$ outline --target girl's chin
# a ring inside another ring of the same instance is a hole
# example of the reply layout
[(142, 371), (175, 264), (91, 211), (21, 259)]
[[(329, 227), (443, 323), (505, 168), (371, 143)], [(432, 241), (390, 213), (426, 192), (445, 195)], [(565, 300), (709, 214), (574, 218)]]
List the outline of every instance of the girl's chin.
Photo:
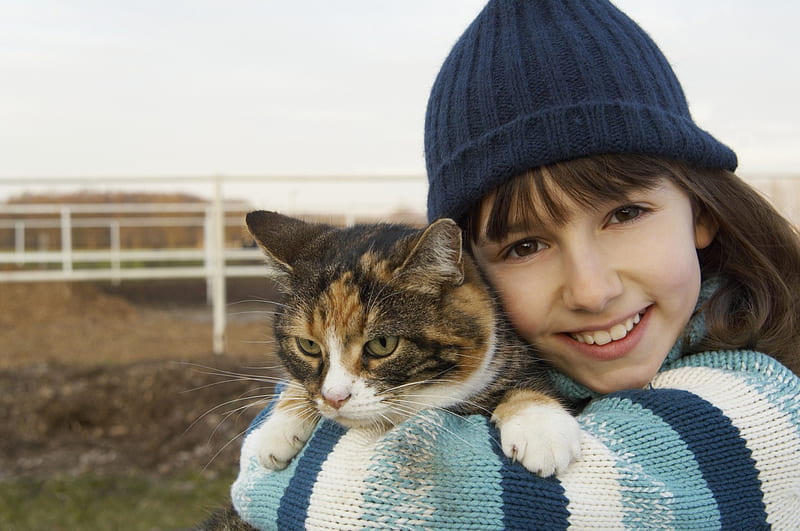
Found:
[(646, 374), (624, 375), (620, 375), (614, 378), (581, 382), (585, 386), (594, 391), (602, 395), (625, 390), (634, 390), (646, 388), (657, 372), (653, 371)]

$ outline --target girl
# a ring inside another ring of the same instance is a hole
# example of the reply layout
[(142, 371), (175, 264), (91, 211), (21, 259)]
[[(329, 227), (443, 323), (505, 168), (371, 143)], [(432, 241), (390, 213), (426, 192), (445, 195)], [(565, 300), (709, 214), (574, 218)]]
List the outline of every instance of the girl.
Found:
[(800, 241), (796, 232), (771, 206), (734, 175), (736, 154), (693, 123), (681, 88), (663, 54), (637, 25), (605, 0), (492, 0), (468, 28), (446, 59), (432, 90), (426, 119), (425, 146), (429, 180), (429, 218), (452, 217), (464, 227), (467, 245), (500, 293), (505, 309), (522, 335), (543, 352), (559, 392), (579, 410), (583, 457), (560, 477), (541, 479), (508, 462), (499, 451), (487, 419), (427, 412), (402, 424), (372, 445), (323, 423), (296, 462), (280, 474), (261, 470), (245, 439), (240, 476), (232, 490), (235, 506), (244, 519), (260, 527), (550, 529), (577, 528), (800, 529), (800, 381), (786, 366), (799, 370), (800, 335), (796, 297), (800, 290)]

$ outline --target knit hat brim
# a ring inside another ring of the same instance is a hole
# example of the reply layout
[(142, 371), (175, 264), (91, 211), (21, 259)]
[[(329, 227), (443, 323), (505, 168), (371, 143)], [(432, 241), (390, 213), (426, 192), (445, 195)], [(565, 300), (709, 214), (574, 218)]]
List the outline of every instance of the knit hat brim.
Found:
[(490, 131), (464, 146), (437, 167), (428, 170), (439, 178), (430, 182), (431, 189), (428, 196), (428, 211), (430, 221), (444, 216), (459, 219), (473, 206), (476, 198), (481, 198), (505, 181), (535, 167), (588, 156), (631, 152), (631, 146), (636, 146), (637, 153), (685, 161), (699, 167), (720, 167), (732, 171), (737, 167), (737, 158), (733, 150), (718, 141), (687, 117), (668, 113), (659, 108), (620, 102), (587, 102), (581, 104), (547, 110), (535, 114), (523, 116)]

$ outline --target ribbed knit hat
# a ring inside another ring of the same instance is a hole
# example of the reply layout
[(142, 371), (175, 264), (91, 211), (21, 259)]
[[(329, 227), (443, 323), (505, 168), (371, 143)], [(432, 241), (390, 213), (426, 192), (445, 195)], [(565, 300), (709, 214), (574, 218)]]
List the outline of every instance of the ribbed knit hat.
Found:
[(693, 123), (682, 88), (662, 52), (639, 26), (606, 0), (491, 0), (460, 38), (446, 59), (432, 88), (425, 123), (425, 155), (429, 181), (428, 218), (461, 217), (477, 200), (508, 179), (536, 167), (570, 159), (606, 153), (640, 153), (685, 161), (700, 167), (736, 169), (736, 154)]

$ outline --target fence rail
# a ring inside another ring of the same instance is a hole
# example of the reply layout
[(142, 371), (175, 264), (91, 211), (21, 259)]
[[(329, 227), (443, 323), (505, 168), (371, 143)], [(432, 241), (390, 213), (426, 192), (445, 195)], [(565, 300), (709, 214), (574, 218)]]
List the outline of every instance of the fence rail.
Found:
[[(229, 178), (220, 176), (205, 178), (143, 179), (133, 178), (95, 179), (18, 179), (0, 178), (0, 186), (17, 187), (35, 185), (57, 186), (78, 184), (84, 187), (132, 184), (147, 189), (148, 185), (173, 182), (211, 185), (211, 201), (188, 203), (108, 203), (38, 204), (0, 203), (0, 230), (13, 244), (0, 249), (0, 282), (83, 281), (110, 281), (116, 283), (126, 280), (205, 278), (213, 315), (213, 351), (220, 355), (225, 351), (226, 303), (226, 278), (259, 277), (265, 274), (262, 253), (257, 249), (243, 246), (243, 240), (225, 237), (232, 227), (243, 229), (242, 214), (253, 206), (243, 201), (224, 201), (223, 184), (234, 182), (277, 182), (307, 187), (332, 183), (329, 177)], [(199, 231), (202, 235), (197, 247), (163, 246), (132, 248), (124, 246), (122, 235), (125, 230), (156, 227), (183, 227)], [(74, 234), (79, 230), (94, 230), (106, 234), (106, 248), (76, 249)], [(418, 177), (361, 177), (337, 178), (334, 182), (385, 183), (393, 181), (403, 183), (423, 181)], [(44, 244), (33, 250), (28, 244), (30, 232), (48, 230), (58, 235), (58, 245)], [(361, 207), (343, 210), (343, 222), (352, 224), (356, 210), (362, 215), (369, 211)], [(386, 214), (386, 206), (378, 206), (371, 211), (376, 215)], [(290, 206), (271, 206), (286, 212), (293, 211)], [(364, 196), (363, 202), (368, 203), (370, 197)]]
[[(2, 205), (0, 214), (11, 214), (22, 217), (0, 220), (0, 230), (13, 230), (13, 245), (11, 250), (0, 250), (0, 264), (14, 264), (18, 269), (0, 271), (0, 282), (27, 282), (61, 280), (111, 280), (153, 278), (207, 278), (212, 272), (212, 260), (217, 252), (221, 252), (225, 262), (225, 274), (230, 277), (253, 276), (258, 269), (252, 265), (228, 264), (229, 261), (249, 261), (255, 264), (261, 261), (261, 253), (256, 249), (230, 248), (229, 243), (221, 251), (214, 248), (213, 236), (214, 208), (205, 204), (121, 203), (117, 204), (62, 204), (58, 205), (26, 204)], [(203, 234), (199, 247), (191, 248), (164, 247), (131, 249), (122, 247), (122, 229), (179, 227), (199, 229)], [(61, 243), (59, 250), (28, 250), (26, 236), (29, 230), (58, 229)], [(75, 249), (73, 234), (76, 229), (102, 229), (107, 231), (109, 246), (101, 249)], [(223, 215), (222, 222), (225, 228), (242, 226), (242, 216)], [(222, 203), (224, 211), (245, 212), (250, 207), (240, 202)], [(203, 215), (181, 217), (158, 215), (160, 212), (198, 214)], [(106, 217), (110, 214), (136, 214), (151, 214), (147, 217)], [(30, 269), (40, 265), (61, 264), (60, 268)], [(148, 264), (165, 263), (173, 264), (166, 267), (154, 267)], [(74, 217), (80, 214), (91, 214), (93, 217)], [(59, 217), (32, 217), (55, 214)], [(202, 266), (186, 264), (201, 262)], [(94, 214), (107, 214), (97, 218)]]

